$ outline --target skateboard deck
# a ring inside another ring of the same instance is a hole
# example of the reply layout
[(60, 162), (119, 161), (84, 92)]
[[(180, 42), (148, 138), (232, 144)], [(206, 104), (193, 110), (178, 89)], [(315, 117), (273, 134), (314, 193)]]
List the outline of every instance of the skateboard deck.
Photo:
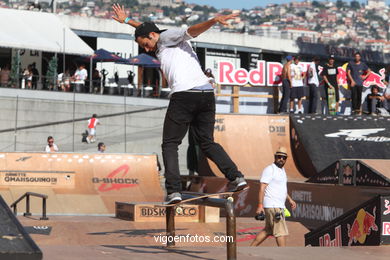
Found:
[(328, 104), (329, 114), (332, 115), (336, 115), (336, 97), (335, 88), (333, 87), (331, 87), (327, 89), (328, 93)]
[(247, 187), (242, 190), (236, 191), (231, 191), (215, 193), (204, 193), (196, 192), (184, 191), (180, 193), (184, 194), (193, 195), (197, 197), (183, 200), (177, 203), (169, 204), (163, 202), (160, 204), (155, 204), (155, 206), (162, 207), (173, 207), (178, 206), (181, 204), (185, 204), (185, 203), (201, 199), (204, 199), (215, 196), (225, 196), (232, 200), (234, 199), (231, 196), (236, 193), (238, 193), (244, 191), (248, 189), (248, 187)]

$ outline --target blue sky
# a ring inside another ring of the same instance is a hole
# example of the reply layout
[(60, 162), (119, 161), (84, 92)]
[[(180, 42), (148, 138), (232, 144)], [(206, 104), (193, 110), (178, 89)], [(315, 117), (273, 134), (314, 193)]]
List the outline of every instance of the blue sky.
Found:
[[(225, 8), (240, 9), (244, 8), (249, 9), (255, 6), (264, 6), (270, 3), (274, 3), (278, 4), (291, 2), (293, 0), (184, 0), (188, 3), (193, 3), (207, 5), (213, 6), (217, 8)], [(361, 3), (365, 3), (368, 1), (364, 0), (360, 0), (359, 2)], [(388, 5), (390, 4), (390, 0), (385, 0)], [(349, 2), (352, 0), (345, 0), (343, 1)], [(336, 0), (334, 0), (335, 3)]]

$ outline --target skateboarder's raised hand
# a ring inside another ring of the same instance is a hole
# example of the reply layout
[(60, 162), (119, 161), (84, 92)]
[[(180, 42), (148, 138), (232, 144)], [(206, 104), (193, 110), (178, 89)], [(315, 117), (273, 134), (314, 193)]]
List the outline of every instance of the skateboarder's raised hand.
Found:
[(236, 13), (234, 14), (224, 15), (215, 17), (205, 22), (204, 22), (197, 24), (194, 25), (188, 28), (188, 34), (192, 36), (192, 37), (196, 37), (202, 33), (206, 31), (210, 28), (217, 23), (224, 25), (228, 25), (227, 21), (236, 18), (239, 14), (240, 13)]
[(111, 18), (121, 23), (125, 23), (130, 25), (134, 27), (134, 28), (140, 25), (142, 23), (129, 19), (128, 16), (127, 16), (123, 5), (121, 6), (118, 4), (113, 4), (112, 8), (115, 14), (116, 15)]

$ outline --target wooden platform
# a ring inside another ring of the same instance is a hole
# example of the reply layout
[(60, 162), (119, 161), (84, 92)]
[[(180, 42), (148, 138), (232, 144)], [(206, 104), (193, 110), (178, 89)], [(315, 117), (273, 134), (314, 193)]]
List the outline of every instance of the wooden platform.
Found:
[[(156, 206), (159, 204), (157, 202), (141, 203), (136, 203), (116, 202), (115, 204), (116, 208), (115, 215), (119, 219), (137, 222), (164, 222), (166, 215), (166, 207), (160, 206)], [(217, 223), (220, 219), (219, 208), (215, 208), (203, 206), (193, 205), (181, 204), (182, 212), (175, 215), (175, 222), (190, 222), (213, 223)]]
[[(296, 167), (293, 159), (290, 144), (290, 132), (289, 119), (288, 115), (277, 115), (273, 116), (267, 115), (251, 115), (217, 114), (214, 135), (215, 141), (221, 145), (237, 165), (240, 171), (249, 179), (259, 179), (260, 175), (265, 167), (273, 163), (274, 159), (274, 154), (278, 147), (283, 146), (287, 148), (289, 158), (286, 163), (285, 167), (289, 180), (305, 180)], [(208, 160), (202, 160), (199, 169), (200, 175), (224, 177), (224, 176), (212, 161)]]
[[(83, 215), (88, 214), (114, 215), (115, 211), (115, 201), (122, 200), (138, 202), (143, 201), (163, 201), (163, 191), (160, 184), (156, 155), (150, 154), (141, 155), (123, 154), (97, 154), (61, 153), (0, 153), (0, 193), (9, 205), (26, 192), (34, 192), (48, 195), (47, 214)], [(31, 198), (31, 211), (38, 214), (41, 210), (41, 199)], [(18, 212), (24, 211), (25, 203), (18, 204)]]

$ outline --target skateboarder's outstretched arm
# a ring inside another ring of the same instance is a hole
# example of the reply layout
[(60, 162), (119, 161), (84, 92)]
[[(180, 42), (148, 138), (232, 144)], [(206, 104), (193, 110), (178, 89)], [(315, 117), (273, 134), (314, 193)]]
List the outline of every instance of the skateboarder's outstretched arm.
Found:
[(210, 28), (217, 23), (219, 23), (223, 25), (228, 25), (227, 21), (233, 19), (239, 15), (239, 13), (235, 13), (235, 14), (224, 15), (215, 17), (207, 21), (198, 24), (192, 25), (194, 26), (189, 27), (187, 31), (189, 35), (193, 36), (191, 37), (196, 37), (202, 33), (206, 31)]
[[(115, 14), (115, 16), (112, 16), (113, 19), (121, 23), (125, 23), (125, 22), (128, 17), (125, 12), (124, 6), (123, 5), (121, 6), (118, 4), (113, 4), (112, 8)], [(129, 19), (128, 18), (127, 24), (128, 24), (135, 28), (141, 24), (142, 23)]]

